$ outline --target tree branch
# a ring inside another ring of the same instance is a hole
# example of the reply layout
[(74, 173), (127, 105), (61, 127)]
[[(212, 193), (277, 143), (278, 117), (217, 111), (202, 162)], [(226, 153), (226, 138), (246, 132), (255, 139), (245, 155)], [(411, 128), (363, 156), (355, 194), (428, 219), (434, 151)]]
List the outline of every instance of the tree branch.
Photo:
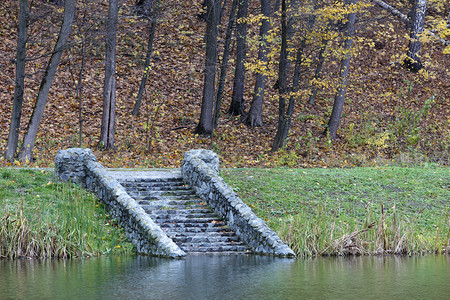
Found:
[[(408, 17), (390, 5), (380, 0), (370, 0), (382, 8), (389, 11), (390, 12), (395, 16), (399, 18), (406, 23), (408, 23), (409, 22)], [(432, 31), (425, 29), (425, 33), (436, 38), (443, 44), (447, 46), (450, 45), (450, 41), (445, 40), (434, 33)]]

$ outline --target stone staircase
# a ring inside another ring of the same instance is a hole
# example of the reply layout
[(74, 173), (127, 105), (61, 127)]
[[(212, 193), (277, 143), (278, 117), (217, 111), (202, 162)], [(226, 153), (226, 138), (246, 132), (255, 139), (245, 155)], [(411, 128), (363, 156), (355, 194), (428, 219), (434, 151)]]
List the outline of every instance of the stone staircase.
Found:
[(122, 178), (118, 180), (126, 190), (129, 195), (135, 199), (152, 219), (181, 249), (187, 253), (250, 253), (248, 246), (241, 242), (236, 234), (228, 228), (223, 220), (215, 213), (211, 209), (208, 205), (195, 195), (195, 191), (185, 185), (181, 177), (173, 176), (175, 177), (151, 178)]

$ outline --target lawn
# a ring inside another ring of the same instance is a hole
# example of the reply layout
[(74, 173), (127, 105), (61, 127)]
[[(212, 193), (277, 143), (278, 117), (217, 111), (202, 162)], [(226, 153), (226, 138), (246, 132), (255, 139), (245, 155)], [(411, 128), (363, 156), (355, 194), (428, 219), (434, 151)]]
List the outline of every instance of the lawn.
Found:
[(374, 253), (398, 253), (407, 254), (433, 252), (440, 252), (447, 250), (450, 242), (450, 174), (448, 168), (430, 167), (379, 167), (375, 168), (351, 168), (329, 169), (325, 168), (305, 169), (223, 169), (221, 174), (244, 201), (253, 208), (257, 215), (266, 220), (269, 226), (273, 228), (296, 250), (297, 254), (306, 256), (324, 254), (343, 254), (354, 252), (359, 254)]

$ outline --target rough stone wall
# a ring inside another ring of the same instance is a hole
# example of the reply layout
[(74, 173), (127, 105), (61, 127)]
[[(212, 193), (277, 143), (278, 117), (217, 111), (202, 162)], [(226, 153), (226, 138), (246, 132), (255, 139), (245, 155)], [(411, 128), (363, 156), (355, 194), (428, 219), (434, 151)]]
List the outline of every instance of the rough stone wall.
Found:
[(294, 252), (285, 244), (281, 240), (274, 231), (269, 228), (264, 221), (257, 217), (251, 210), (224, 181), (218, 174), (219, 166), (219, 161), (217, 155), (212, 151), (200, 149), (201, 150), (191, 150), (185, 153), (181, 171), (183, 178), (196, 192), (202, 199), (206, 200), (211, 207), (221, 216), (227, 221), (227, 225), (238, 234), (241, 240), (248, 244), (255, 253), (282, 256), (295, 256)]
[(84, 187), (91, 191), (106, 204), (111, 216), (116, 219), (125, 230), (127, 236), (136, 247), (139, 253), (175, 258), (182, 257), (186, 255), (162, 230), (145, 212), (134, 199), (129, 196), (123, 187), (118, 181), (108, 175), (106, 170), (97, 160), (90, 149), (72, 148), (65, 150), (59, 150), (55, 158), (55, 177), (63, 181), (72, 181), (80, 184)]

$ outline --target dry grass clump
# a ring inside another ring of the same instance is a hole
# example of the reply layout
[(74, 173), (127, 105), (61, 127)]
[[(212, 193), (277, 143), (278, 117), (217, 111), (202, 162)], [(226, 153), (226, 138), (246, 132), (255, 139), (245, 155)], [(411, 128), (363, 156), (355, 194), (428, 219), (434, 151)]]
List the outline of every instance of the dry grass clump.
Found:
[(32, 229), (28, 220), (24, 215), (23, 206), (23, 201), (20, 210), (14, 214), (9, 212), (8, 207), (6, 206), (0, 222), (0, 258), (12, 259), (23, 258), (69, 258), (73, 256), (80, 256), (80, 250), (67, 244), (67, 241), (64, 241), (62, 236), (59, 236), (55, 226), (51, 224), (44, 224), (36, 226)]
[(289, 218), (280, 228), (280, 237), (287, 242), (297, 255), (302, 257), (323, 256), (373, 255), (395, 254), (400, 255), (413, 255), (431, 253), (449, 254), (450, 250), (450, 226), (445, 227), (445, 223), (450, 224), (450, 217), (442, 222), (444, 230), (436, 226), (436, 234), (434, 238), (424, 237), (421, 233), (419, 225), (415, 219), (409, 219), (405, 216), (400, 216), (396, 210), (395, 206), (389, 215), (382, 204), (379, 219), (375, 220), (375, 215), (372, 206), (368, 206), (364, 222), (360, 225), (352, 226), (346, 222), (337, 221), (336, 217), (327, 213), (326, 209), (322, 206), (318, 207), (314, 217), (309, 213), (305, 211)]

